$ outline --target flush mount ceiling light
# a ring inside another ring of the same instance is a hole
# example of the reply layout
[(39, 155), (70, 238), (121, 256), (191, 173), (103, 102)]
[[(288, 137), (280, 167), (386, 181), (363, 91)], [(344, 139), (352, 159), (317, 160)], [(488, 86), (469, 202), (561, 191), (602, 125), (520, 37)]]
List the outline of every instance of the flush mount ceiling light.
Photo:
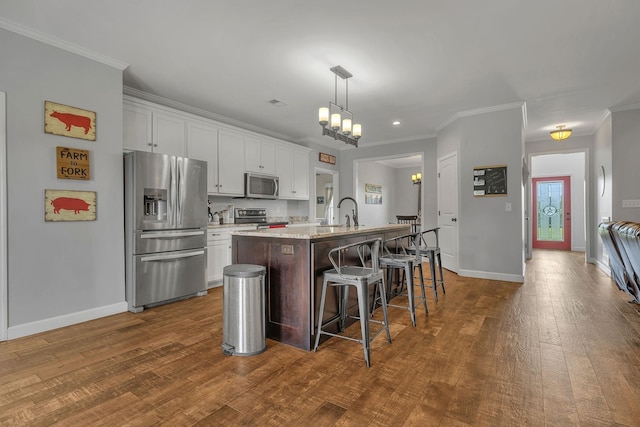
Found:
[(572, 133), (572, 129), (564, 129), (566, 125), (558, 125), (556, 130), (550, 132), (550, 135), (552, 139), (559, 141), (564, 140), (570, 137)]
[[(328, 107), (321, 107), (319, 110), (319, 123), (323, 128), (323, 134), (351, 145), (357, 146), (362, 133), (362, 129), (361, 124), (353, 124), (353, 115), (348, 109), (348, 79), (352, 77), (352, 74), (339, 65), (329, 69), (335, 74), (335, 91), (334, 102), (330, 102)], [(338, 86), (338, 77), (342, 78), (345, 82), (345, 105), (343, 106), (338, 104), (337, 96)], [(330, 128), (327, 127), (330, 119)]]

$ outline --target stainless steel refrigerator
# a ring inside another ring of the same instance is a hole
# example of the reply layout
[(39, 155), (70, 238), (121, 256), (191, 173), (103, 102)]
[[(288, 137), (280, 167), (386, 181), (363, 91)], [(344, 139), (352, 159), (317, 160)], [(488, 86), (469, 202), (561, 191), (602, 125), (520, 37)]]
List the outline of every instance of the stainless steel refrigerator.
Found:
[(195, 295), (205, 295), (207, 291), (207, 257), (206, 238), (207, 216), (207, 163), (203, 161), (161, 154), (135, 151), (124, 155), (126, 270), (126, 296), (129, 311), (138, 312), (151, 306)]

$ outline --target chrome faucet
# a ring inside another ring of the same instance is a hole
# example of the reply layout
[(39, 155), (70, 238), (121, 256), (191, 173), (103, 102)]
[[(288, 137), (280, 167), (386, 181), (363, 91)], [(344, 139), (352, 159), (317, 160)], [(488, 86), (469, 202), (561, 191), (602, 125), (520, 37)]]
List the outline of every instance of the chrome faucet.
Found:
[[(358, 216), (358, 206), (357, 202), (354, 198), (350, 197), (343, 197), (339, 202), (336, 208), (340, 208), (341, 205), (344, 200), (350, 200), (354, 203), (355, 210), (352, 210), (352, 215), (354, 226), (358, 226), (359, 225)], [(349, 224), (349, 220), (347, 223)], [(348, 219), (348, 214), (347, 217)]]

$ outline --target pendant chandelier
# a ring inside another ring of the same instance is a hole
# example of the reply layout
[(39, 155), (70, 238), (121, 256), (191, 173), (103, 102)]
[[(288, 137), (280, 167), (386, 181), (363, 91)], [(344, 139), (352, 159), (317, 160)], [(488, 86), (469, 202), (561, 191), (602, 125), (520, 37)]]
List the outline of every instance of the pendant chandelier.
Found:
[[(353, 75), (340, 65), (329, 69), (334, 73), (335, 83), (335, 91), (334, 102), (330, 102), (328, 107), (321, 107), (319, 110), (319, 123), (323, 129), (323, 134), (351, 145), (358, 146), (358, 141), (362, 134), (362, 129), (361, 124), (353, 124), (353, 115), (348, 109), (348, 79)], [(338, 90), (338, 77), (342, 78), (345, 82), (345, 105), (343, 106), (338, 104), (337, 94)], [(329, 128), (326, 126), (330, 124)]]
[(572, 133), (572, 129), (564, 129), (566, 125), (558, 125), (556, 130), (550, 132), (550, 134), (551, 138), (557, 141), (561, 141), (566, 139), (570, 137)]

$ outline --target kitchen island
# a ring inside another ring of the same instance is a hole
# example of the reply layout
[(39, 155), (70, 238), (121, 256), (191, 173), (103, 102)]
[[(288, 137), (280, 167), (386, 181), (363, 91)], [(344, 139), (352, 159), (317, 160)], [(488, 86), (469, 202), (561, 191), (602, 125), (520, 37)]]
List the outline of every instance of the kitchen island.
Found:
[[(232, 233), (232, 263), (237, 264), (251, 264), (262, 265), (267, 268), (266, 279), (266, 337), (306, 350), (311, 350), (315, 339), (323, 276), (323, 272), (332, 268), (328, 255), (329, 251), (335, 247), (377, 237), (387, 239), (410, 232), (410, 226), (405, 224), (386, 224), (388, 225), (351, 227), (341, 226), (301, 226), (293, 228), (282, 228), (244, 231)], [(337, 300), (334, 287), (328, 290), (323, 319), (337, 315)], [(357, 311), (355, 292), (351, 292), (349, 303), (349, 311)], [(355, 250), (344, 254), (350, 261), (358, 262)]]

